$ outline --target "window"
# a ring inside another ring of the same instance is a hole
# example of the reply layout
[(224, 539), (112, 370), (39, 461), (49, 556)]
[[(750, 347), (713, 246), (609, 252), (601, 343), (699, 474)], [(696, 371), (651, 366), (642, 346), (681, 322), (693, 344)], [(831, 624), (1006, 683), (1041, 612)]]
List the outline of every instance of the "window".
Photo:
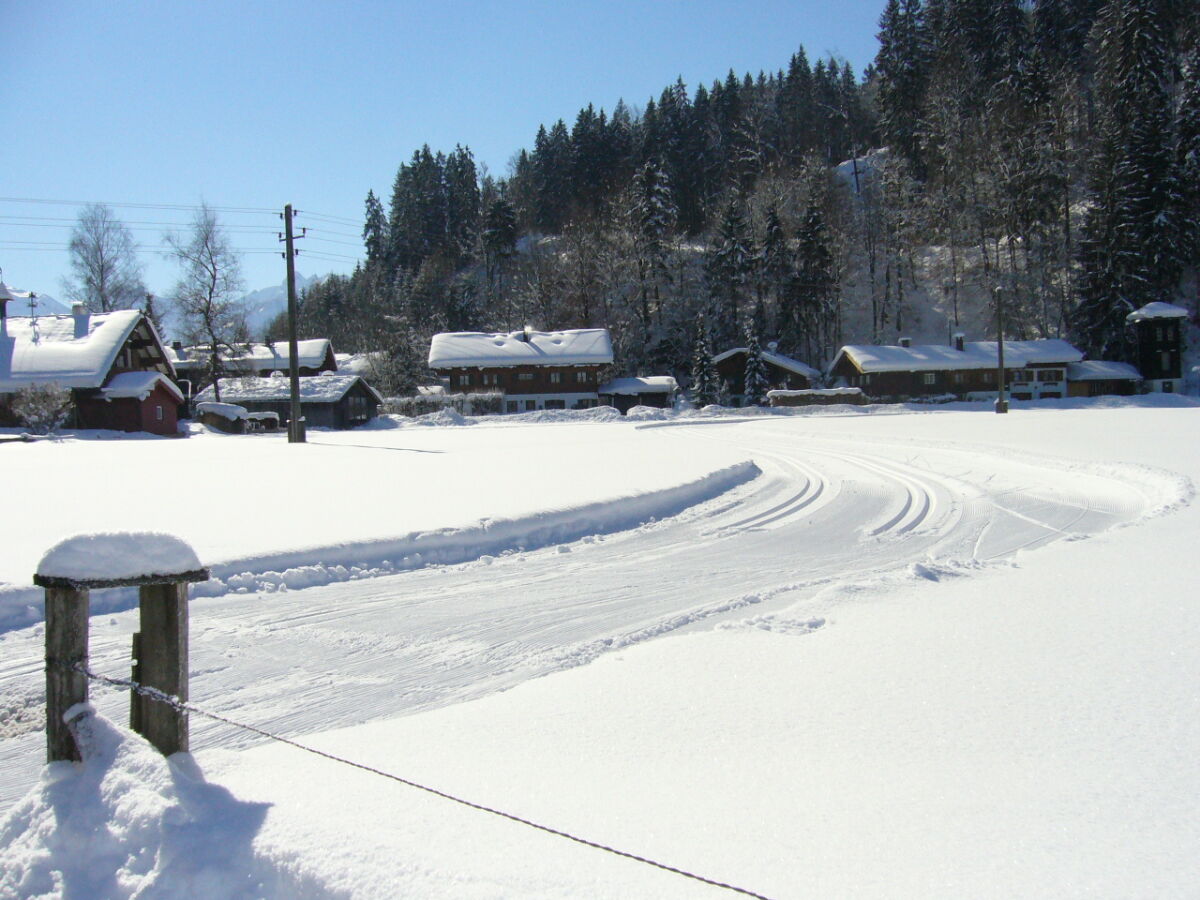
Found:
[(963, 382), (963, 374), (957, 371), (953, 373), (953, 383), (956, 385), (961, 385)]
[(495, 386), (499, 384), (499, 376), (495, 373), (484, 373), (482, 376), (482, 384), (486, 386), (489, 385)]
[(160, 405), (156, 405), (156, 420), (161, 422), (164, 418), (163, 407)]
[(923, 385), (934, 385), (936, 382), (936, 373), (930, 372), (923, 374)]
[(587, 383), (589, 380), (589, 373), (584, 370), (577, 370), (575, 374), (576, 375), (575, 379), (577, 383)]
[(1169, 393), (1174, 392), (1174, 385), (1173, 381), (1166, 380), (1162, 382), (1162, 392), (1166, 392)]
[(1171, 369), (1171, 353), (1169, 350), (1161, 351), (1161, 369), (1165, 372)]
[(532, 373), (527, 372), (517, 373), (517, 381), (532, 381), (534, 377)]
[(562, 372), (552, 372), (549, 376), (550, 382), (554, 384), (558, 384), (562, 382)]
[(549, 410), (552, 409), (556, 409), (560, 410), (566, 408), (565, 400), (561, 399), (547, 399), (545, 402), (545, 409)]
[(524, 403), (524, 407), (526, 411), (533, 411), (537, 409), (537, 402), (534, 400), (525, 400)]
[(506, 412), (510, 413), (514, 413), (518, 412), (518, 401), (512, 400), (507, 400), (506, 403)]
[(457, 376), (457, 384), (461, 387), (469, 386), (471, 383), (471, 376), (468, 372)]

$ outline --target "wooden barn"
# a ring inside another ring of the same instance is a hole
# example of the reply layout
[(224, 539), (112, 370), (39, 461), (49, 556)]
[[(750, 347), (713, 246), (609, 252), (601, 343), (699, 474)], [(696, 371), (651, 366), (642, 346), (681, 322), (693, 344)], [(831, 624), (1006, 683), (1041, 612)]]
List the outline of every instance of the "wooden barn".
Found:
[(91, 314), (77, 303), (71, 315), (8, 316), (7, 303), (23, 295), (0, 283), (0, 424), (18, 425), (11, 411), (12, 396), (24, 387), (56, 385), (70, 391), (73, 407), (71, 424), (77, 427), (147, 432), (163, 435), (177, 435), (178, 407), (183, 398), (173, 382), (175, 374), (156, 330), (140, 311), (128, 310)]
[[(365, 423), (376, 416), (383, 398), (359, 375), (319, 375), (299, 378), (301, 413), (308, 428), (349, 429)], [(266, 378), (248, 377), (220, 379), (220, 403), (240, 406), (250, 412), (272, 412), (277, 414), (281, 423), (290, 421), (290, 380), (281, 376)], [(197, 404), (214, 402), (217, 398), (210, 385), (195, 397)]]
[(1112, 395), (1127, 396), (1138, 393), (1143, 380), (1141, 375), (1135, 367), (1126, 363), (1106, 361), (1087, 360), (1077, 363), (1067, 365), (1068, 397), (1086, 397)]
[(501, 393), (504, 397), (503, 411), (507, 413), (525, 412), (543, 409), (583, 409), (598, 406), (602, 371), (614, 361), (611, 340), (606, 329), (584, 329), (548, 332), (526, 330), (512, 333), (441, 333), (432, 337), (428, 363), (452, 393)]
[[(768, 349), (760, 352), (766, 372), (769, 390), (805, 390), (813, 387), (820, 380), (820, 372), (802, 362)], [(719, 377), (729, 387), (729, 397), (732, 405), (741, 407), (745, 401), (744, 377), (748, 352), (748, 347), (737, 347), (719, 354), (712, 359)]]

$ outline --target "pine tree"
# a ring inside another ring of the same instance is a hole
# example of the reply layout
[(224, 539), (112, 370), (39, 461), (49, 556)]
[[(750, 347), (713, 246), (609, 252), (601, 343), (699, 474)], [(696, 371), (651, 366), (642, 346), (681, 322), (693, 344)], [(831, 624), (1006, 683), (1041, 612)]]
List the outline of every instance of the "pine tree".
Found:
[(760, 345), (758, 332), (751, 325), (747, 333), (748, 348), (744, 373), (744, 401), (746, 406), (768, 406), (767, 393), (770, 387)]
[(1082, 348), (1097, 358), (1130, 358), (1124, 319), (1128, 312), (1174, 289), (1185, 260), (1184, 230), (1179, 219), (1182, 192), (1173, 144), (1172, 98), (1169, 77), (1173, 62), (1170, 32), (1162, 0), (1109, 0), (1096, 26), (1101, 30), (1097, 77), (1102, 104), (1102, 140), (1089, 170), (1093, 204), (1086, 217), (1081, 252), (1083, 270), (1081, 302), (1072, 315), (1070, 328)]
[(879, 125), (883, 139), (913, 165), (918, 172), (922, 170), (919, 125), (925, 99), (926, 63), (926, 43), (919, 0), (889, 0), (880, 21), (880, 49), (875, 61), (879, 85), (878, 93)]
[(388, 247), (388, 222), (381, 203), (372, 190), (369, 190), (365, 203), (366, 211), (362, 235), (368, 264), (377, 265), (383, 261)]
[(713, 338), (720, 347), (731, 347), (741, 334), (739, 322), (747, 288), (754, 276), (755, 262), (752, 240), (739, 204), (734, 200), (727, 205), (725, 213), (705, 257), (705, 273), (712, 303), (713, 325)]
[(697, 332), (693, 350), (691, 375), (692, 381), (690, 390), (693, 403), (699, 408), (719, 402), (720, 391), (719, 380), (713, 360), (712, 342), (708, 322), (702, 313), (697, 319)]
[(640, 313), (644, 330), (648, 332), (651, 324), (651, 313), (661, 311), (661, 285), (671, 280), (668, 262), (668, 251), (677, 213), (671, 193), (669, 179), (656, 160), (649, 160), (639, 170), (633, 179), (632, 190), (632, 206), (634, 240), (640, 299)]

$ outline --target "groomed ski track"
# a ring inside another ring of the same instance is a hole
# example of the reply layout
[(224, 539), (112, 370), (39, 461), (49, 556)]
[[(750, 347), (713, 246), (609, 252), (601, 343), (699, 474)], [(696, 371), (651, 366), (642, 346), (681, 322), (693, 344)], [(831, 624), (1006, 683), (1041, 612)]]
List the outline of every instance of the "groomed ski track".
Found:
[[(858, 584), (864, 591), (895, 577), (939, 579), (1008, 560), (1017, 552), (1130, 523), (1179, 499), (1171, 479), (1133, 466), (1096, 469), (1047, 458), (1018, 457), (978, 446), (857, 440), (815, 434), (798, 417), (670, 426), (685, 453), (689, 441), (717, 441), (738, 449), (762, 471), (758, 476), (678, 514), (631, 529), (481, 556), (470, 561), (295, 590), (196, 598), (192, 604), (192, 700), (199, 706), (272, 732), (296, 736), (462, 702), (591, 660), (603, 652), (689, 629), (732, 626), (801, 631), (824, 627), (837, 602), (835, 589)], [(41, 764), (39, 688), (42, 653), (40, 630), (33, 629), (0, 660), (0, 695), (11, 723), (0, 742), (0, 809), (24, 793)], [(119, 677), (128, 673), (129, 635), (136, 625), (136, 612), (93, 617), (92, 668)], [(257, 738), (193, 717), (192, 750), (245, 747)], [(93, 703), (116, 722), (127, 718), (125, 692), (93, 687)]]

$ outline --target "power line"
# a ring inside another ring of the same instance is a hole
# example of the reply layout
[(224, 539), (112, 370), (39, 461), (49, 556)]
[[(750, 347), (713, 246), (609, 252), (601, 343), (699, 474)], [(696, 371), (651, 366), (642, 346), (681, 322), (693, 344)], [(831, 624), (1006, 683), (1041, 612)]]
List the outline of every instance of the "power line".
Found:
[[(117, 208), (153, 209), (164, 210), (197, 211), (203, 208), (216, 212), (247, 214), (259, 214), (268, 213), (277, 216), (277, 210), (265, 208), (204, 205), (200, 204), (146, 203), (85, 200), (61, 200), (40, 198), (0, 197), (0, 202), (22, 203), (71, 206), (102, 205)], [(346, 224), (356, 224), (347, 220)]]
[(191, 712), (290, 746), (317, 756), (379, 776), (475, 810), (497, 816), (542, 832), (693, 880), (759, 900), (771, 900), (765, 895), (622, 850), (535, 822), (520, 816), (465, 799), (385, 771), (332, 754), (257, 727), (238, 722), (221, 715), (204, 710), (191, 703), (129, 679), (119, 679), (96, 674), (79, 662), (64, 667), (83, 673), (88, 679), (119, 687), (126, 687), (141, 695), (164, 703), (180, 711)]

